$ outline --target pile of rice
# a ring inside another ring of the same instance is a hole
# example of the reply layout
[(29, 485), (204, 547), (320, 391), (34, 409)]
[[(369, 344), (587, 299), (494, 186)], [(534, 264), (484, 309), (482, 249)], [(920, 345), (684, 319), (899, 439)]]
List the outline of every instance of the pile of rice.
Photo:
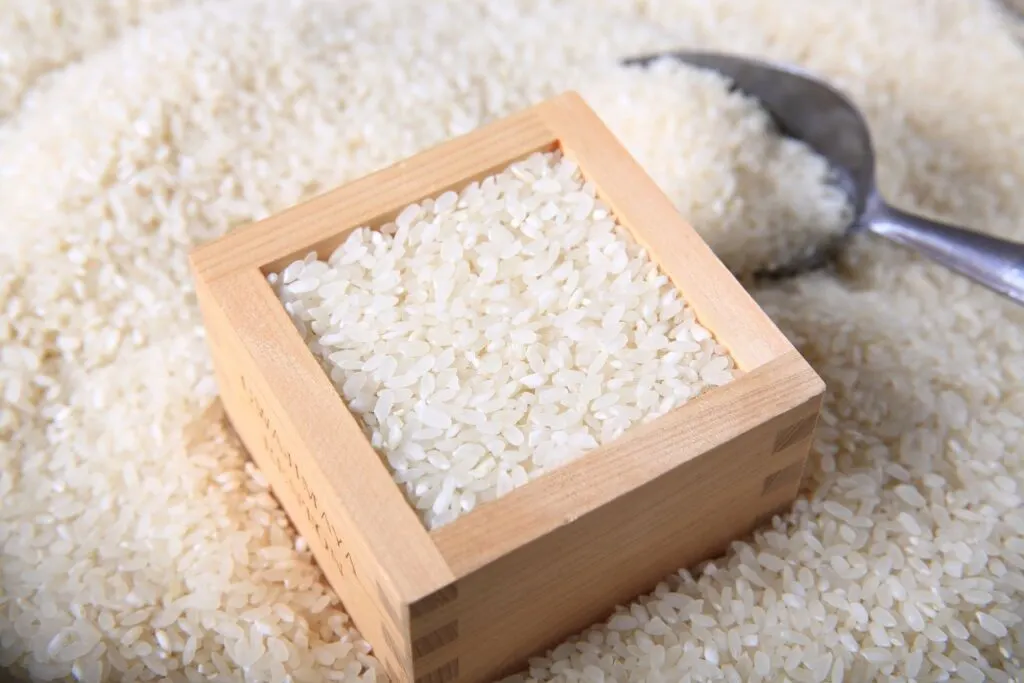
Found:
[[(773, 137), (767, 119), (714, 76), (674, 68), (646, 74), (617, 67), (618, 56), (677, 46), (719, 47), (792, 60), (827, 75), (864, 107), (875, 137), (881, 186), (899, 205), (1022, 239), (1024, 56), (1002, 14), (984, 0), (861, 0), (494, 1), (438, 4), (399, 0), (108, 1), (17, 0), (0, 12), (0, 668), (29, 680), (311, 681), (383, 679), (378, 666), (220, 415), (186, 257), (191, 246), (569, 87), (578, 88), (730, 266), (742, 273), (800, 247), (805, 235), (842, 224), (848, 207), (824, 182), (826, 168), (799, 146)], [(898, 248), (866, 236), (846, 255), (841, 272), (758, 289), (755, 295), (825, 378), (829, 393), (801, 503), (699, 573), (670, 576), (656, 590), (532, 663), (522, 676), (563, 681), (722, 680), (731, 681), (1020, 680), (1024, 662), (1024, 388), (1024, 310)]]
[(598, 446), (615, 440), (633, 425), (651, 420), (731, 379), (734, 362), (632, 235), (618, 222), (575, 163), (557, 152), (536, 154), (476, 183), (403, 208), (395, 220), (375, 230), (360, 226), (323, 262), (314, 252), (268, 277), (307, 345), (322, 365), (429, 529), (437, 528)]

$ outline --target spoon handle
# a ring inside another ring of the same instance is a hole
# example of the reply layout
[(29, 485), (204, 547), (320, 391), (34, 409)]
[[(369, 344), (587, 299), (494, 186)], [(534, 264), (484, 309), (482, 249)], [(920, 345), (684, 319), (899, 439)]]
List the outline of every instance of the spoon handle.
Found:
[(1024, 306), (1024, 244), (1008, 241), (949, 224), (939, 222), (902, 211), (889, 205), (876, 193), (870, 199), (862, 218), (865, 227), (872, 232), (918, 252)]

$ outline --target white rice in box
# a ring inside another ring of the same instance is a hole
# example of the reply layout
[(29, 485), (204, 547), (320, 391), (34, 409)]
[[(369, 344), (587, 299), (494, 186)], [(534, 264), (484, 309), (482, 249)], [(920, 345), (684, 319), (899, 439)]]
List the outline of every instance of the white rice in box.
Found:
[(437, 527), (622, 434), (632, 425), (650, 420), (732, 378), (732, 359), (699, 322), (684, 298), (610, 212), (575, 163), (556, 152), (536, 154), (478, 182), (407, 207), (378, 231), (358, 227), (324, 262), (312, 254), (269, 276), (292, 319), (406, 492), (429, 529)]

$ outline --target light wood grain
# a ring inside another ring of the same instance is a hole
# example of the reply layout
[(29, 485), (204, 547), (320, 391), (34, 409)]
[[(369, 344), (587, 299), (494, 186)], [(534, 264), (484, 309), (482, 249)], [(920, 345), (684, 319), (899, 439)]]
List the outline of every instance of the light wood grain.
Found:
[[(426, 683), (489, 680), (522, 666), (526, 657), (602, 617), (673, 570), (710, 557), (794, 500), (823, 394), (821, 380), (579, 96), (569, 92), (228, 235), (192, 254), (192, 267), (226, 413), (299, 531), (309, 539), (319, 564), (393, 680)], [(557, 147), (576, 160), (603, 198), (694, 307), (699, 318), (730, 351), (740, 367), (739, 377), (602, 447), (428, 534), (265, 280), (265, 274), (314, 249), (323, 258), (355, 227), (386, 223), (405, 206), (494, 173), (533, 152)]]

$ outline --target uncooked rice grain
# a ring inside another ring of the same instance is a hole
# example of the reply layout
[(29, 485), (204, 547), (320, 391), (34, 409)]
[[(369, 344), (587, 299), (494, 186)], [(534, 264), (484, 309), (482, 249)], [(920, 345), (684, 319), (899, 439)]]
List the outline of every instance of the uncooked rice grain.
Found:
[[(1024, 54), (989, 0), (734, 0), (533, 0), (427, 3), (410, 0), (80, 0), (13, 0), (0, 15), (0, 669), (30, 680), (126, 681), (165, 680), (383, 680), (376, 661), (337, 601), (313, 613), (330, 589), (222, 417), (185, 255), (192, 246), (573, 86), (579, 90), (732, 270), (744, 275), (843, 225), (849, 210), (820, 159), (773, 134), (771, 119), (713, 75), (664, 65), (649, 73), (616, 65), (621, 56), (679, 47), (722, 49), (793, 61), (828, 77), (861, 105), (872, 128), (881, 189), (895, 204), (1023, 240)], [(525, 666), (521, 677), (547, 681), (865, 681), (1020, 680), (1024, 664), (1024, 448), (1024, 311), (936, 265), (868, 235), (854, 240), (836, 272), (753, 289), (756, 297), (824, 378), (829, 388), (800, 502), (698, 572), (678, 572), (610, 618), (577, 635)], [(849, 519), (825, 511), (827, 501), (851, 511)], [(841, 577), (830, 560), (838, 555), (850, 566)], [(129, 647), (120, 641), (135, 626), (141, 629)]]
[(558, 152), (536, 153), (480, 181), (407, 206), (378, 230), (359, 226), (323, 261), (314, 252), (267, 276), (309, 349), (317, 357), (428, 528), (435, 529), (598, 446), (614, 441), (633, 425), (649, 421), (732, 379), (733, 360), (697, 320), (686, 300), (606, 206), (575, 163)]

